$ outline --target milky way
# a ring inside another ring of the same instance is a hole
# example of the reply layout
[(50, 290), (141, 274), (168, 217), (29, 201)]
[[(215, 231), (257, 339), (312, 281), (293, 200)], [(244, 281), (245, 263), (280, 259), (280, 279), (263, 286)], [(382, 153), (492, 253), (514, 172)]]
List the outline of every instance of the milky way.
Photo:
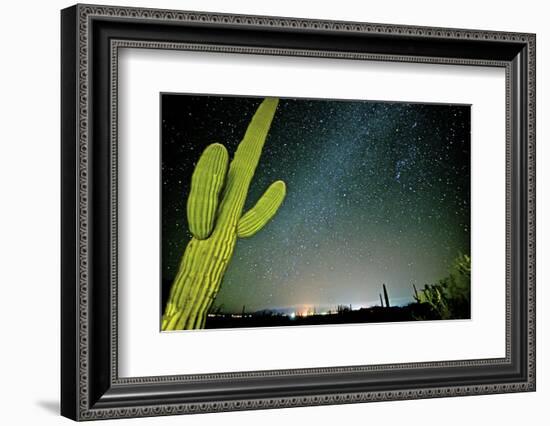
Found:
[[(214, 305), (226, 312), (239, 312), (244, 304), (247, 311), (283, 307), (310, 305), (331, 307), (339, 304), (367, 306), (377, 303), (382, 283), (386, 284), (393, 304), (405, 304), (412, 300), (412, 287), (436, 282), (447, 274), (449, 265), (458, 253), (470, 253), (470, 106), (296, 99), (281, 99), (248, 195), (245, 210), (253, 205), (272, 181), (282, 179), (287, 185), (287, 197), (273, 220), (253, 238), (239, 240)], [(176, 271), (178, 263), (190, 238), (185, 211), (192, 170), (204, 148), (212, 142), (221, 142), (233, 154), (262, 98), (172, 95), (164, 94), (162, 98), (162, 270), (164, 299)]]

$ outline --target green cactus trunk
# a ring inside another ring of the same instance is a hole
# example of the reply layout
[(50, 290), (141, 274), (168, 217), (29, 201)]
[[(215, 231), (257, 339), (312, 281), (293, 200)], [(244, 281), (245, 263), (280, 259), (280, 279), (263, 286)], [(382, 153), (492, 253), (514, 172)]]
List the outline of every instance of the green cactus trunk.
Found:
[(256, 112), (236, 152), (227, 173), (228, 153), (222, 144), (213, 144), (206, 148), (193, 172), (192, 183), (187, 205), (187, 212), (189, 227), (193, 237), (187, 246), (179, 266), (178, 272), (172, 285), (169, 297), (162, 320), (162, 331), (204, 328), (208, 312), (220, 288), (221, 282), (235, 248), (237, 237), (244, 238), (254, 235), (275, 215), (286, 194), (286, 187), (283, 181), (276, 181), (271, 185), (252, 209), (242, 215), (250, 183), (253, 176), (278, 103), (278, 99), (266, 98)]

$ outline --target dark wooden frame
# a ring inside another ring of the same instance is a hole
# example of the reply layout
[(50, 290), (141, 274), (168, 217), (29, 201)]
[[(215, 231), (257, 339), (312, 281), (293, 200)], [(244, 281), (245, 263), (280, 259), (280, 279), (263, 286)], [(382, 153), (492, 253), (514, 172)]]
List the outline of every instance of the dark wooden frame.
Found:
[[(76, 420), (297, 406), (525, 391), (534, 391), (535, 384), (535, 35), (529, 34), (313, 20), (81, 5), (76, 5), (61, 12), (62, 88), (62, 270), (61, 303), (62, 337), (61, 414)], [(116, 121), (117, 53), (119, 47), (208, 50), (273, 55), (293, 55), (352, 59), (495, 66), (506, 68), (507, 175), (506, 250), (506, 354), (505, 358), (422, 363), (355, 366), (183, 376), (119, 378), (117, 365), (116, 208)]]

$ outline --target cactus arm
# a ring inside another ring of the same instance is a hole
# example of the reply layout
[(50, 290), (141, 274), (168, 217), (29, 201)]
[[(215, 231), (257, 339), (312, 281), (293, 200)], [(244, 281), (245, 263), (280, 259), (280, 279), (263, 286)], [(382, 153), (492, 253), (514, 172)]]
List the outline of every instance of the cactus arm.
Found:
[(223, 145), (215, 143), (208, 146), (201, 156), (193, 172), (190, 192), (187, 203), (187, 214), (189, 226), (192, 235), (198, 239), (207, 239), (213, 229), (215, 216), (217, 211), (219, 196), (224, 183), (227, 170), (228, 160), (228, 154), (226, 149)]
[(420, 303), (420, 297), (416, 287), (415, 284), (412, 284), (414, 291), (414, 297), (413, 295), (414, 300), (418, 303)]
[(254, 207), (247, 211), (240, 219), (237, 226), (237, 236), (240, 238), (246, 238), (254, 235), (266, 225), (276, 213), (284, 199), (286, 194), (286, 186), (284, 182), (280, 180), (273, 183), (260, 198)]
[(236, 221), (240, 218), (247, 194), (249, 186), (259, 161), (263, 146), (273, 119), (278, 103), (278, 99), (274, 98), (266, 98), (260, 105), (254, 115), (246, 131), (244, 136), (237, 149), (233, 159), (230, 165), (227, 177), (227, 183), (220, 209), (220, 217), (219, 222), (225, 223), (229, 221), (231, 226), (236, 226)]
[(386, 306), (387, 307), (389, 308), (390, 306), (389, 298), (386, 286), (387, 285), (383, 284), (383, 288), (384, 298)]

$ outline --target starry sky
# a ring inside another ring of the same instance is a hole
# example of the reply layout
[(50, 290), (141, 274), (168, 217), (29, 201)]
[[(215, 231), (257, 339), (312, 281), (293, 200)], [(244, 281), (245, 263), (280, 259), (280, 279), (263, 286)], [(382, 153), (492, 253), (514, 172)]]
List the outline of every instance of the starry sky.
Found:
[[(250, 188), (245, 209), (252, 207), (271, 182), (281, 178), (287, 185), (286, 199), (271, 222), (252, 238), (239, 240), (214, 305), (224, 312), (240, 312), (244, 304), (247, 311), (312, 306), (322, 309), (344, 304), (355, 308), (377, 304), (382, 283), (386, 284), (392, 305), (412, 303), (412, 284), (421, 287), (445, 277), (451, 262), (460, 253), (470, 253), (470, 106), (460, 105), (300, 99), (282, 98), (279, 104), (257, 169)], [(190, 238), (186, 218), (186, 203), (193, 168), (205, 147), (214, 142), (224, 143), (232, 156), (262, 98), (246, 97), (161, 94), (162, 192), (162, 287), (165, 301), (179, 261)]]

